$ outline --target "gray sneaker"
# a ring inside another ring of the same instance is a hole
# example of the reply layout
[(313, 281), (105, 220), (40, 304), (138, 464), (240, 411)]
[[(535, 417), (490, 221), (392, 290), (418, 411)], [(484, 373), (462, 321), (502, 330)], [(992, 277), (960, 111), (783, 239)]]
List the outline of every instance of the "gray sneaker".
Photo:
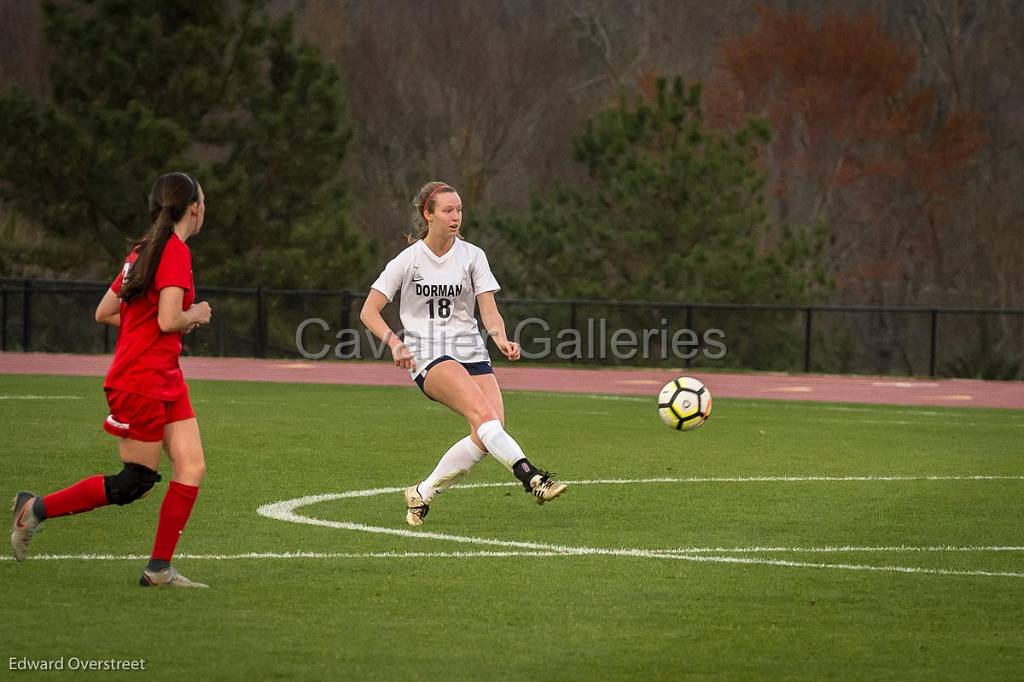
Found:
[(11, 530), (11, 544), (15, 558), (19, 562), (25, 561), (29, 545), (34, 534), (39, 530), (42, 523), (33, 512), (33, 506), (36, 496), (31, 493), (22, 491), (17, 493), (12, 508), (13, 516)]
[(172, 565), (164, 569), (157, 571), (144, 570), (139, 580), (139, 584), (144, 587), (153, 586), (165, 586), (191, 588), (208, 588), (208, 585), (190, 580), (178, 572)]
[(550, 473), (543, 472), (532, 477), (530, 481), (530, 488), (529, 492), (536, 498), (538, 504), (541, 505), (562, 495), (567, 489), (567, 484), (553, 480)]

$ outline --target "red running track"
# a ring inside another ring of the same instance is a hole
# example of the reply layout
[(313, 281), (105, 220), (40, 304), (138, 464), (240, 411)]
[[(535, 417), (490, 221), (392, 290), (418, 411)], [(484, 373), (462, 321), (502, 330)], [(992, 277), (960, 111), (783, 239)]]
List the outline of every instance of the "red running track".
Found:
[[(705, 372), (695, 369), (684, 372), (705, 381), (715, 397), (931, 406), (944, 406), (1024, 409), (1024, 382), (1005, 382), (955, 379), (931, 380), (889, 377), (839, 376), (831, 375), (741, 374)], [(180, 362), (187, 379), (371, 385), (412, 385), (407, 372), (385, 362), (354, 362), (235, 358), (184, 357)], [(519, 366), (498, 366), (496, 373), (503, 389), (623, 395), (655, 396), (663, 385), (685, 371), (668, 369), (584, 369)], [(110, 363), (110, 356), (33, 353), (0, 353), (0, 374), (33, 374), (87, 376), (104, 376)]]

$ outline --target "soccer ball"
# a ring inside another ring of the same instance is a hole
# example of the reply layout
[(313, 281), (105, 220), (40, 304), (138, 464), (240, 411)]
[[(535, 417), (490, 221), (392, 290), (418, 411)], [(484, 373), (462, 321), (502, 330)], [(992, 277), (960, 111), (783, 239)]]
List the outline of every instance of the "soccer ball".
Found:
[(664, 423), (674, 429), (684, 431), (695, 430), (704, 424), (711, 414), (712, 404), (711, 394), (700, 380), (689, 377), (680, 377), (665, 385), (658, 396), (658, 413)]

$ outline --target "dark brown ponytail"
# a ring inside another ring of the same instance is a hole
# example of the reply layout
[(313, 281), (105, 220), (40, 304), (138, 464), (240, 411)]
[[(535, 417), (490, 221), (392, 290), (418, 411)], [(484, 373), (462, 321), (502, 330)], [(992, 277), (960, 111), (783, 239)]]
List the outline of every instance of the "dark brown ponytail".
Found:
[(184, 173), (177, 172), (160, 176), (154, 184), (149, 195), (149, 210), (152, 224), (145, 234), (130, 247), (138, 252), (138, 257), (124, 278), (120, 292), (120, 298), (125, 301), (129, 301), (149, 288), (159, 266), (164, 249), (174, 229), (174, 225), (181, 220), (189, 206), (197, 201), (199, 197), (198, 185), (192, 177)]

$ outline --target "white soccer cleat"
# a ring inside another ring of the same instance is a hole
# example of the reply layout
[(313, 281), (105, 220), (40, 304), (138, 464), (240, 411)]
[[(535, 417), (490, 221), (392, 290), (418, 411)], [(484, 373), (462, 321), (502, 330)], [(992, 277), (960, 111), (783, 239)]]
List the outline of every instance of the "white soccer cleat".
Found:
[(529, 492), (536, 498), (538, 504), (541, 505), (560, 496), (566, 491), (568, 486), (566, 484), (553, 480), (548, 472), (543, 472), (532, 477), (530, 481), (530, 488)]
[(139, 580), (139, 584), (144, 587), (155, 586), (164, 586), (190, 588), (209, 588), (207, 584), (192, 581), (181, 574), (172, 566), (168, 566), (167, 568), (157, 571), (144, 570)]
[(422, 525), (429, 511), (429, 505), (424, 502), (415, 485), (406, 489), (404, 494), (407, 510), (406, 517), (406, 521), (409, 525), (418, 527)]
[(36, 496), (28, 492), (20, 492), (16, 495), (12, 508), (13, 515), (10, 538), (14, 556), (18, 562), (24, 561), (27, 555), (28, 547), (34, 534), (38, 531), (42, 523), (33, 512), (33, 506)]

